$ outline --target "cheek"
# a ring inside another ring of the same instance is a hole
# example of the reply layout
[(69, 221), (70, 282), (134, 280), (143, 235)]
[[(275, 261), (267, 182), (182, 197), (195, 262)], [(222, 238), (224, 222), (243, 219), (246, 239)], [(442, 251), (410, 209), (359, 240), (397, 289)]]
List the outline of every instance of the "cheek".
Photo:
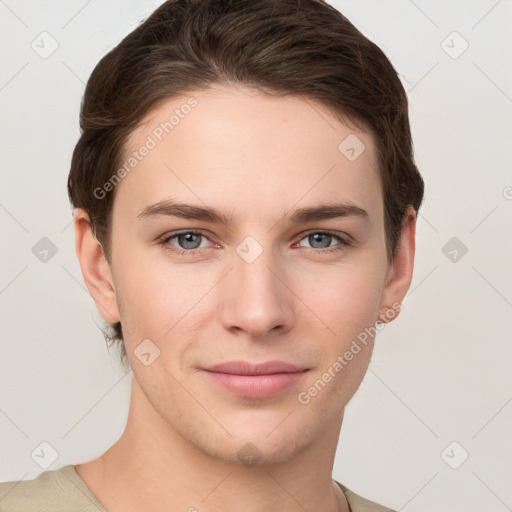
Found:
[(130, 333), (130, 339), (124, 339), (128, 343), (135, 343), (138, 339), (150, 338), (162, 329), (163, 324), (172, 322), (172, 318), (168, 318), (171, 303), (177, 304), (176, 295), (181, 287), (172, 285), (172, 277), (163, 273), (145, 260), (141, 253), (138, 258), (134, 251), (129, 254), (122, 254), (115, 262), (116, 271), (114, 277), (117, 298), (124, 332), (126, 327)]
[(312, 312), (335, 338), (341, 343), (348, 342), (366, 328), (375, 323), (378, 314), (382, 289), (382, 283), (384, 268), (374, 262), (369, 261), (356, 265), (344, 265), (332, 266), (314, 274), (304, 274), (297, 281), (298, 286), (297, 295), (302, 298)]
[(124, 341), (134, 344), (147, 337), (162, 347), (176, 333), (189, 328), (193, 318), (201, 317), (209, 302), (207, 293), (220, 278), (210, 269), (198, 270), (191, 264), (178, 265), (167, 262), (162, 258), (156, 258), (152, 260), (142, 253), (138, 257), (133, 253), (129, 256), (124, 256), (117, 261), (116, 288), (123, 327), (127, 325), (132, 338)]
[[(329, 327), (320, 337), (313, 329), (313, 320), (305, 320), (304, 327), (311, 338), (316, 337), (321, 364), (300, 392), (298, 402), (306, 407), (308, 414), (319, 415), (333, 419), (338, 415), (356, 392), (367, 370), (374, 346), (373, 329), (377, 318), (381, 291), (379, 287), (380, 272), (377, 267), (372, 268), (368, 266), (361, 270), (353, 268), (338, 269), (334, 276), (318, 276), (306, 283), (310, 291), (308, 305), (315, 314), (314, 325), (320, 327), (320, 323)], [(301, 293), (307, 292), (305, 287)]]

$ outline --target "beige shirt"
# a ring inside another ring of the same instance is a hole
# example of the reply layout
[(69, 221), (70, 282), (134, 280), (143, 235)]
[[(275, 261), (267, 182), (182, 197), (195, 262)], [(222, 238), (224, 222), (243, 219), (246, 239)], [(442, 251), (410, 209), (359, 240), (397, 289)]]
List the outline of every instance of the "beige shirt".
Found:
[[(59, 469), (41, 473), (36, 479), (16, 482), (16, 481), (0, 483), (0, 512), (107, 512), (104, 508), (79, 476), (75, 470), (74, 465), (66, 465)], [(350, 512), (395, 512), (390, 509), (363, 498), (354, 493), (338, 482), (336, 482), (344, 492), (350, 507)]]

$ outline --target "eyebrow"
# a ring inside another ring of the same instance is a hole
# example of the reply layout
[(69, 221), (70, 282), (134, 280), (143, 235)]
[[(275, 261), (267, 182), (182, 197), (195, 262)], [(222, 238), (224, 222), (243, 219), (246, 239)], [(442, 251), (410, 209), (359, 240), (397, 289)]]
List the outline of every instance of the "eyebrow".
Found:
[[(137, 219), (142, 220), (149, 218), (161, 216), (167, 216), (230, 225), (232, 224), (234, 219), (232, 215), (226, 214), (210, 207), (203, 207), (172, 201), (174, 200), (164, 200), (146, 207), (137, 215)], [(362, 208), (350, 202), (345, 203), (325, 204), (319, 206), (295, 209), (291, 214), (285, 214), (284, 220), (292, 224), (300, 224), (343, 217), (358, 217), (367, 222), (370, 220), (368, 212)]]

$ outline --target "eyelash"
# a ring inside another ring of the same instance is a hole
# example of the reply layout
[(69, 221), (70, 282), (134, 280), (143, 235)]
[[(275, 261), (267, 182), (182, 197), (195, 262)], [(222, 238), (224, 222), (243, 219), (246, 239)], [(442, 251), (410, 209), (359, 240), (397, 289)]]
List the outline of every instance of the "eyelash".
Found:
[[(200, 254), (200, 250), (198, 249), (183, 250), (169, 244), (171, 240), (181, 235), (189, 234), (200, 235), (210, 240), (208, 236), (205, 232), (198, 230), (189, 230), (183, 231), (173, 232), (165, 235), (160, 239), (158, 243), (175, 254), (194, 257)], [(340, 244), (334, 247), (325, 249), (304, 248), (317, 254), (322, 254), (336, 252), (343, 250), (353, 245), (352, 241), (347, 238), (342, 237), (340, 233), (329, 231), (317, 231), (313, 230), (305, 233), (299, 241), (299, 242), (311, 234), (323, 234), (335, 237), (339, 240)]]

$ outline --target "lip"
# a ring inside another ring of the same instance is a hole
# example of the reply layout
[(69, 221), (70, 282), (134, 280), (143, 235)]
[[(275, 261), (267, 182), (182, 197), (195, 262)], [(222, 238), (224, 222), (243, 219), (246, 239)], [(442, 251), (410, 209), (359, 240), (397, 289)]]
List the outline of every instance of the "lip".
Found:
[(257, 364), (254, 364), (243, 361), (233, 361), (221, 363), (204, 369), (204, 370), (228, 374), (245, 375), (267, 375), (281, 373), (291, 373), (300, 372), (307, 369), (285, 362), (276, 360)]
[(223, 388), (239, 396), (255, 398), (261, 398), (273, 396), (296, 384), (309, 370), (292, 364), (280, 361), (273, 361), (257, 364), (253, 364), (242, 361), (230, 361), (202, 369), (206, 376)]

